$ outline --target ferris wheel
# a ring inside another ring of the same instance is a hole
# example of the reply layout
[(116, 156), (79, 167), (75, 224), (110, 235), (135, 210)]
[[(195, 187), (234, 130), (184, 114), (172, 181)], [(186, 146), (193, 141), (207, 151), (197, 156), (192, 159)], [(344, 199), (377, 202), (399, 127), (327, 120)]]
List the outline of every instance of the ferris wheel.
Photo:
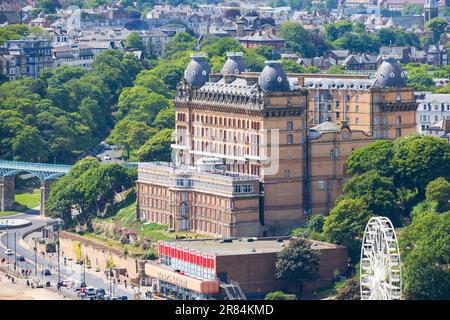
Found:
[(360, 278), (360, 286), (361, 300), (401, 300), (402, 288), (401, 265), (399, 248), (395, 231), (390, 220), (385, 217), (374, 217), (369, 220), (366, 226), (361, 249)]

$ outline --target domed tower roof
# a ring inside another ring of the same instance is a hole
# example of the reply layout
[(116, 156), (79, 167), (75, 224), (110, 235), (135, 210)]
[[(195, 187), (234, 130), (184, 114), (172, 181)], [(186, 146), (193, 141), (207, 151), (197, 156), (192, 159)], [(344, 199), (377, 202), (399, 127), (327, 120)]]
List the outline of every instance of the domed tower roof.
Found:
[(273, 92), (286, 92), (290, 90), (289, 82), (287, 76), (282, 67), (281, 61), (265, 61), (266, 65), (262, 71), (259, 78), (258, 82), (261, 88), (266, 91)]
[(243, 59), (243, 53), (241, 52), (230, 52), (226, 54), (228, 58), (223, 67), (221, 71), (222, 74), (239, 74), (245, 71), (246, 67), (245, 63)]
[(374, 86), (379, 87), (407, 87), (406, 75), (398, 61), (392, 58), (387, 58), (379, 67), (377, 70), (376, 78)]
[(211, 71), (206, 59), (207, 55), (198, 53), (196, 54), (191, 54), (191, 60), (184, 72), (184, 78), (191, 86), (195, 87), (199, 87), (205, 84), (208, 80), (209, 75)]

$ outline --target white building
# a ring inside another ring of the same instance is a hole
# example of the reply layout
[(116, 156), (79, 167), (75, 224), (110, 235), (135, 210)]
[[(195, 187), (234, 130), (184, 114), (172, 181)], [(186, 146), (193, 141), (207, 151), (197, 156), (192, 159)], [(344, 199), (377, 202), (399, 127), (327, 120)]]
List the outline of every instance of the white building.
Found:
[(426, 135), (440, 136), (441, 131), (437, 130), (433, 130), (438, 126), (438, 123), (445, 123), (446, 122), (441, 120), (450, 120), (450, 94), (417, 93), (417, 98), (418, 106), (416, 114), (417, 132)]

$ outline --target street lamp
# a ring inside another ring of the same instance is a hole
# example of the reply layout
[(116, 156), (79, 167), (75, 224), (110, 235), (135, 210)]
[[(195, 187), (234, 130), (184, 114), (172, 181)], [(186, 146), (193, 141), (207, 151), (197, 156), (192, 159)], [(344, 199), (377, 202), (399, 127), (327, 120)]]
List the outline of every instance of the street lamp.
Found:
[(16, 232), (14, 232), (14, 256), (15, 260), (14, 265), (14, 272), (16, 272), (17, 264), (17, 252), (16, 247), (17, 249), (16, 244)]
[(59, 284), (61, 280), (60, 263), (60, 229), (63, 224), (63, 220), (59, 218), (57, 220), (56, 218), (56, 223), (54, 226), (54, 231), (56, 226), (57, 236), (57, 244), (56, 242), (57, 248), (57, 255), (58, 273), (58, 282)]
[(34, 237), (31, 239), (34, 240), (34, 245), (33, 249), (34, 253), (35, 275), (37, 278), (37, 239)]

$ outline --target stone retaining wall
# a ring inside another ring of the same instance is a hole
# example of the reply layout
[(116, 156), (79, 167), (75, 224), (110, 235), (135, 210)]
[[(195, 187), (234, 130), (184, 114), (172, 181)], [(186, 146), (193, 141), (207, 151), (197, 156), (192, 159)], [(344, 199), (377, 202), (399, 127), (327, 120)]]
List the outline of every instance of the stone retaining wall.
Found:
[(137, 259), (130, 257), (124, 255), (122, 250), (105, 245), (97, 241), (63, 231), (60, 231), (60, 237), (61, 253), (63, 257), (77, 261), (77, 254), (74, 247), (77, 243), (81, 243), (81, 252), (82, 260), (85, 255), (90, 259), (92, 269), (99, 267), (103, 273), (107, 269), (108, 261), (112, 260), (116, 268), (120, 269), (124, 269), (124, 273), (128, 274), (128, 278), (137, 278)]

